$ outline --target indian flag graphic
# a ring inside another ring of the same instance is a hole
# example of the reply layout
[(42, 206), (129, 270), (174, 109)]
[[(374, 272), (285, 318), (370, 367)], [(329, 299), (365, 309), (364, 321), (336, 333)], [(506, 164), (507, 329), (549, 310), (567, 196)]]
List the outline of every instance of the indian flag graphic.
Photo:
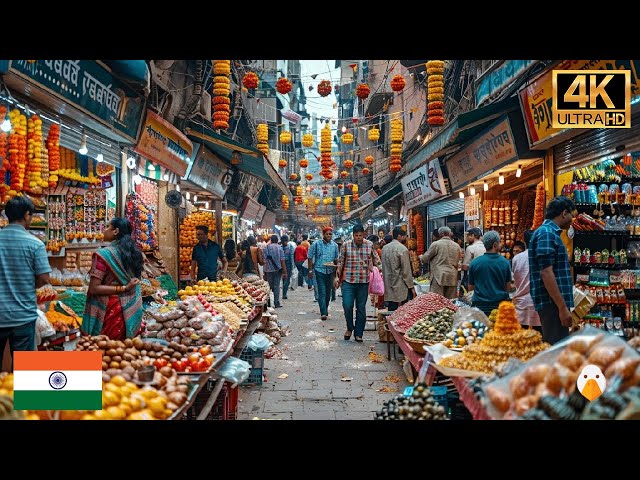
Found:
[(98, 351), (15, 351), (14, 356), (14, 409), (19, 410), (102, 410), (102, 353)]

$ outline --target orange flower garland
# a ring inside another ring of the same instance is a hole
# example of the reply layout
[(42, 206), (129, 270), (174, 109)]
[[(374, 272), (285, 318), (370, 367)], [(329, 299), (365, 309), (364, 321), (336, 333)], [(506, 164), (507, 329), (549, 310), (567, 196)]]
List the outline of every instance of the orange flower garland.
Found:
[(339, 196), (335, 198), (336, 210), (337, 211), (342, 211), (342, 198)]
[(292, 173), (289, 178), (290, 178), (291, 181), (295, 181), (298, 180), (298, 175), (296, 173)]
[(395, 75), (391, 81), (390, 85), (393, 91), (398, 92), (402, 91), (406, 85), (406, 81), (402, 75)]
[(301, 159), (299, 163), (301, 168), (307, 168), (309, 163), (308, 160), (303, 158), (304, 159)]
[(367, 98), (369, 98), (368, 97), (370, 93), (370, 88), (367, 83), (362, 83), (360, 84), (359, 84), (356, 90), (356, 95), (363, 100)]
[(42, 193), (42, 188), (48, 187), (48, 182), (44, 182), (42, 178), (42, 121), (37, 115), (33, 115), (27, 122), (28, 161), (27, 168), (28, 176), (25, 180), (24, 189), (37, 194)]
[(256, 89), (258, 86), (259, 82), (259, 78), (256, 73), (252, 72), (247, 72), (249, 73), (245, 74), (242, 80), (243, 86), (249, 90)]
[(354, 139), (353, 134), (349, 133), (344, 133), (341, 138), (342, 143), (345, 144), (352, 144)]
[(353, 196), (353, 201), (358, 201), (359, 197), (359, 196), (358, 192), (359, 188), (357, 184), (353, 184), (351, 188)]
[(213, 111), (213, 125), (214, 129), (220, 129), (225, 130), (229, 127), (230, 105), (230, 60), (213, 60), (214, 73), (212, 97)]
[(277, 80), (276, 85), (276, 89), (278, 93), (285, 94), (289, 93), (292, 89), (292, 84), (286, 77), (282, 77)]
[(350, 210), (350, 197), (349, 195), (345, 195), (344, 198), (344, 209), (345, 213), (348, 213)]
[(282, 131), (280, 134), (280, 143), (283, 144), (290, 144), (292, 141), (292, 137), (291, 132), (287, 131)]
[(14, 109), (9, 113), (12, 129), (9, 138), (9, 154), (11, 178), (10, 183), (11, 188), (8, 193), (12, 197), (23, 191), (25, 176), (27, 165), (27, 121), (26, 116), (22, 115), (18, 109)]
[[(0, 130), (0, 203), (4, 203), (4, 198), (6, 193), (9, 189), (9, 185), (5, 184), (6, 174), (10, 169), (10, 165), (8, 157), (8, 133)], [(7, 110), (5, 106), (0, 106), (0, 120), (4, 120)]]
[(420, 255), (425, 252), (424, 233), (422, 222), (422, 217), (419, 212), (413, 216), (413, 226), (415, 227), (416, 235), (416, 254)]
[(257, 124), (256, 129), (257, 143), (256, 148), (264, 153), (265, 156), (268, 156), (269, 152), (268, 139), (268, 128), (267, 124)]
[(370, 169), (366, 167), (362, 169), (363, 176), (364, 175), (368, 175), (370, 173)]
[(331, 83), (329, 80), (321, 80), (317, 86), (317, 90), (320, 96), (324, 97), (328, 96), (331, 92), (332, 88)]
[(282, 207), (284, 210), (288, 210), (289, 208), (289, 200), (288, 196), (283, 194), (282, 197)]
[(344, 167), (347, 169), (349, 169), (353, 167), (354, 163), (352, 160), (345, 160), (344, 163)]
[(305, 147), (312, 147), (314, 143), (314, 141), (313, 134), (307, 133), (308, 134), (304, 134), (302, 138), (302, 145)]
[(287, 161), (283, 159), (279, 160), (279, 167), (281, 168), (285, 168), (287, 165)]
[(377, 128), (373, 127), (368, 130), (368, 139), (371, 141), (378, 141), (380, 137), (380, 130)]
[(440, 60), (431, 60), (426, 63), (427, 75), (428, 93), (427, 97), (428, 101), (427, 108), (427, 124), (436, 126), (444, 125), (445, 121), (444, 114), (444, 62)]
[(535, 205), (534, 213), (533, 222), (531, 229), (534, 230), (541, 226), (544, 221), (545, 199), (545, 194), (544, 185), (542, 181), (537, 186), (536, 190)]
[(400, 171), (402, 167), (401, 160), (402, 149), (403, 133), (403, 124), (402, 120), (397, 119), (391, 121), (391, 147), (390, 151), (391, 155), (390, 160), (390, 172), (396, 172)]
[(328, 180), (332, 179), (333, 175), (331, 168), (332, 163), (331, 154), (331, 146), (332, 134), (330, 126), (328, 124), (321, 130), (321, 143), (320, 147), (321, 155), (321, 176)]
[(374, 161), (374, 157), (371, 155), (369, 155), (364, 158), (364, 162), (368, 165), (373, 165)]
[(348, 176), (348, 172), (344, 170), (340, 172), (340, 177), (342, 178), (346, 178)]
[(311, 173), (307, 173), (305, 176), (305, 178), (309, 181), (311, 181), (313, 179), (313, 175)]

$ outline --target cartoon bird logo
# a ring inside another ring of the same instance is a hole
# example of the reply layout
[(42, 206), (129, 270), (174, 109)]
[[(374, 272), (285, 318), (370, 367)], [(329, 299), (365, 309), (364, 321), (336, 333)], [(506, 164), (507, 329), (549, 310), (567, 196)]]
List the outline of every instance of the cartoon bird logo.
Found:
[(604, 391), (606, 387), (606, 379), (599, 367), (595, 365), (586, 365), (580, 373), (577, 379), (577, 387), (581, 394), (589, 400), (592, 401), (598, 398)]

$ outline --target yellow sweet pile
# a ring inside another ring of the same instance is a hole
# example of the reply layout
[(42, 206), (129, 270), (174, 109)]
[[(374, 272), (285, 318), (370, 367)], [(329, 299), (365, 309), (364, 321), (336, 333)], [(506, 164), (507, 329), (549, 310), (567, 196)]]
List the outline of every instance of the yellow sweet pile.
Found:
[(183, 301), (189, 296), (201, 294), (206, 295), (222, 296), (235, 295), (236, 291), (234, 287), (229, 280), (225, 278), (226, 279), (215, 281), (206, 281), (202, 280), (198, 281), (196, 285), (188, 286), (184, 289), (178, 291), (178, 295)]

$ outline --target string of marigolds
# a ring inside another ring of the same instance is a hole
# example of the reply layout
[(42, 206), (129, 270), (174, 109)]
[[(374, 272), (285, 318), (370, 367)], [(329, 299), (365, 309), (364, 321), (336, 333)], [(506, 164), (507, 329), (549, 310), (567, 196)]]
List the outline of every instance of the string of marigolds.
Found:
[[(9, 160), (7, 155), (8, 151), (8, 134), (0, 129), (0, 203), (6, 203), (5, 197), (9, 189), (9, 185), (6, 184), (6, 175), (10, 168)], [(0, 119), (5, 118), (7, 109), (5, 106), (0, 106)]]
[(307, 148), (311, 147), (314, 145), (314, 141), (313, 134), (309, 133), (303, 135), (302, 140), (302, 145)]
[(400, 119), (391, 120), (391, 128), (390, 171), (392, 172), (396, 172), (400, 171), (402, 166), (401, 161), (402, 150), (403, 134), (403, 123)]
[(44, 182), (42, 175), (43, 166), (42, 161), (42, 120), (36, 115), (32, 115), (27, 122), (27, 151), (28, 157), (27, 170), (28, 174), (23, 185), (23, 189), (29, 192), (38, 194), (42, 193), (42, 189), (48, 187), (48, 182)]
[(214, 72), (212, 101), (213, 103), (213, 125), (214, 129), (226, 130), (229, 126), (230, 108), (230, 75), (231, 71), (230, 64), (231, 60), (213, 60), (213, 68)]
[(368, 139), (371, 141), (376, 142), (379, 140), (380, 136), (380, 131), (377, 127), (373, 127), (368, 130)]
[(268, 140), (268, 125), (263, 123), (264, 124), (258, 124), (256, 128), (257, 142), (257, 146), (256, 146), (258, 150), (262, 151), (265, 156), (268, 156), (269, 151)]
[(321, 132), (321, 144), (320, 148), (321, 154), (321, 176), (328, 180), (331, 180), (333, 176), (331, 169), (333, 162), (331, 158), (331, 142), (332, 134), (330, 126), (326, 125)]
[(426, 63), (428, 93), (427, 98), (428, 102), (427, 107), (427, 124), (436, 126), (444, 124), (444, 61), (440, 60), (431, 60)]
[(57, 184), (58, 180), (58, 172), (60, 168), (60, 153), (59, 146), (60, 126), (57, 124), (52, 124), (49, 129), (49, 130), (46, 142), (46, 147), (48, 152), (49, 174), (48, 183), (50, 188), (54, 188)]
[(288, 196), (283, 194), (282, 197), (282, 207), (284, 210), (288, 210), (289, 208), (289, 200)]
[(18, 109), (13, 109), (9, 114), (12, 128), (9, 139), (10, 174), (11, 175), (9, 195), (12, 197), (23, 191), (24, 182), (27, 163), (27, 120), (25, 115), (21, 114)]

